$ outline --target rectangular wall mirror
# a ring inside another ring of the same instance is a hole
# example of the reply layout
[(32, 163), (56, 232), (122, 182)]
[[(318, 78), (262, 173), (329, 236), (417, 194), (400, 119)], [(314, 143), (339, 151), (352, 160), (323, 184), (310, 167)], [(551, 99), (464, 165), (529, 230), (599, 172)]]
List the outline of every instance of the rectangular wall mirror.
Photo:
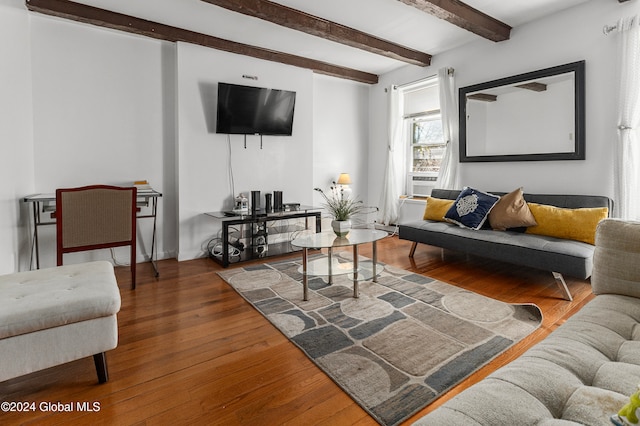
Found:
[(580, 61), (465, 87), (459, 89), (460, 162), (585, 160), (585, 61)]

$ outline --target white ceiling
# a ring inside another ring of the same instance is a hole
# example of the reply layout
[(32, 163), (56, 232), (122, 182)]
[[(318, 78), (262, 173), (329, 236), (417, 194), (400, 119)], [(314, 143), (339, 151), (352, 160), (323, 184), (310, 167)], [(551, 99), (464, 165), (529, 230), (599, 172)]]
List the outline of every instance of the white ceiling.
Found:
[[(214, 36), (219, 38), (297, 55), (379, 75), (406, 65), (406, 63), (329, 41), (215, 6), (199, 0), (75, 0), (81, 3), (121, 13)], [(472, 41), (481, 39), (488, 43), (494, 43), (459, 27), (429, 15), (398, 0), (277, 0), (276, 2), (328, 20), (333, 21), (410, 48), (434, 55)], [(591, 0), (464, 0), (465, 3), (515, 28), (521, 25)]]

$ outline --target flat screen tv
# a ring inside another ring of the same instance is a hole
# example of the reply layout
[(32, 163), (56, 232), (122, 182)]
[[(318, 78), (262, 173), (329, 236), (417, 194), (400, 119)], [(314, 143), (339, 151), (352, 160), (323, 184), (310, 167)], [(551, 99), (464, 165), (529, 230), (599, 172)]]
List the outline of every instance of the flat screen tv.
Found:
[(216, 133), (233, 134), (244, 134), (277, 135), (292, 136), (292, 131), (295, 101), (296, 93), (291, 91), (245, 86), (219, 82), (218, 88)]

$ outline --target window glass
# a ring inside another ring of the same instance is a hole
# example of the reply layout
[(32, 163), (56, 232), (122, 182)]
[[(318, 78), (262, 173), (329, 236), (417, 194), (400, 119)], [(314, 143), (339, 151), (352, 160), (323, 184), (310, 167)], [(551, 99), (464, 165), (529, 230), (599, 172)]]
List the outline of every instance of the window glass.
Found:
[(445, 144), (440, 114), (431, 113), (422, 117), (415, 117), (411, 125), (411, 148), (412, 157), (411, 172), (438, 172), (441, 164), (442, 158), (444, 154)]

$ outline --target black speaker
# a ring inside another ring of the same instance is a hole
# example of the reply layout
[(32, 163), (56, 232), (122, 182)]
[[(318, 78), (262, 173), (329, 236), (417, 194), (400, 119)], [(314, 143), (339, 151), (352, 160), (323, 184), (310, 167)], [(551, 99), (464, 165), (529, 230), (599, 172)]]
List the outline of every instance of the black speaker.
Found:
[(251, 209), (253, 213), (259, 212), (260, 208), (261, 208), (260, 195), (260, 191), (251, 191)]
[(283, 205), (283, 196), (282, 191), (275, 191), (273, 192), (274, 196), (274, 206), (273, 206), (275, 211), (282, 211), (284, 206)]
[(273, 211), (272, 202), (272, 194), (268, 193), (266, 194), (265, 195), (265, 210), (267, 213)]

